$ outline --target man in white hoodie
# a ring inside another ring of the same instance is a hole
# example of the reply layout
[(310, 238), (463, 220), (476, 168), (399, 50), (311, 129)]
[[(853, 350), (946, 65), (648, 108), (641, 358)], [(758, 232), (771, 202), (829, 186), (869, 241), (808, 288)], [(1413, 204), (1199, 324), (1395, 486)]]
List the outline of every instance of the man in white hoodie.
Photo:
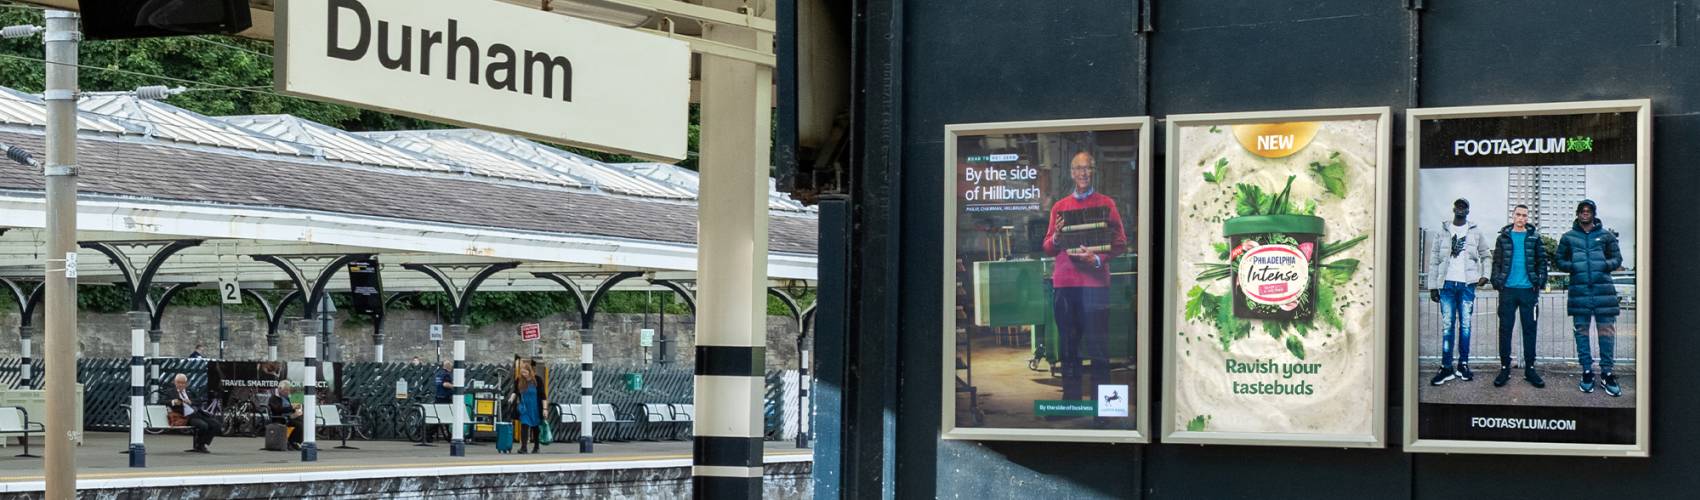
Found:
[[(1459, 199), (1454, 202), (1452, 219), (1442, 223), (1441, 232), (1434, 237), (1427, 259), (1427, 285), (1431, 300), (1440, 303), (1441, 324), (1442, 366), (1431, 380), (1431, 385), (1440, 385), (1452, 379), (1472, 380), (1473, 376), (1467, 364), (1469, 359), (1475, 296), (1479, 287), (1488, 282), (1487, 272), (1490, 268), (1493, 248), (1476, 224), (1468, 220), (1470, 206), (1467, 200)], [(1457, 354), (1457, 365), (1453, 363), (1455, 349)]]

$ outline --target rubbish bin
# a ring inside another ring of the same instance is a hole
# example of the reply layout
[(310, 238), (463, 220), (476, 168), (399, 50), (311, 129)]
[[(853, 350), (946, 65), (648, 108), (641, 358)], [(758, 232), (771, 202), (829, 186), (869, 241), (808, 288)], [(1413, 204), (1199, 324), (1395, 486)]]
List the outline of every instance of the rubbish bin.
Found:
[(627, 373), (622, 376), (628, 391), (639, 391), (643, 390), (643, 378), (641, 373)]

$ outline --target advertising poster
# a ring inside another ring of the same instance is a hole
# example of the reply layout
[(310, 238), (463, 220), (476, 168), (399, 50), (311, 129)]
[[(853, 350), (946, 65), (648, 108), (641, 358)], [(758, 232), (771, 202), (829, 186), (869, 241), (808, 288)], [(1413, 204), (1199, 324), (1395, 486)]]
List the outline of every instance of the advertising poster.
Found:
[(1645, 295), (1650, 233), (1647, 229), (1648, 103), (1644, 101), (1605, 102), (1411, 110), (1407, 257), (1407, 450), (1420, 451), (1646, 456), (1648, 310)]
[(1385, 348), (1384, 280), (1388, 109), (1365, 109), (1177, 116), (1169, 118), (1169, 258), (1165, 288), (1166, 357), (1165, 442), (1381, 447)]
[(958, 439), (1147, 442), (1147, 368), (1144, 336), (1146, 263), (1150, 140), (1147, 118), (1100, 119), (957, 125), (946, 127), (944, 305), (944, 437)]

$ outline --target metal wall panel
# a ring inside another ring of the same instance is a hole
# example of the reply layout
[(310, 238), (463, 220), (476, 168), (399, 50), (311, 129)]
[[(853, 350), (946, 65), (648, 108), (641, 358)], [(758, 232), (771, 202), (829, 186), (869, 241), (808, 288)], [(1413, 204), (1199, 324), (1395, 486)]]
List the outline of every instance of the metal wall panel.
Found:
[[(1700, 176), (1684, 166), (1700, 159), (1691, 138), (1700, 135), (1700, 74), (1692, 47), (1700, 42), (1700, 13), (1693, 0), (1628, 0), (1616, 2), (1468, 2), (1460, 0), (1324, 0), (1307, 2), (1142, 0), (1074, 2), (861, 0), (854, 54), (858, 156), (852, 161), (854, 238), (849, 250), (853, 318), (845, 335), (862, 345), (896, 347), (899, 395), (894, 416), (845, 415), (844, 455), (888, 476), (870, 476), (856, 464), (845, 464), (845, 484), (872, 479), (893, 490), (861, 490), (900, 497), (1400, 498), (1640, 496), (1671, 497), (1700, 488), (1700, 432), (1684, 425), (1700, 408), (1700, 394), (1666, 387), (1653, 400), (1653, 457), (1645, 460), (1405, 454), (1399, 449), (1402, 387), (1390, 382), (1387, 450), (1163, 445), (1135, 446), (940, 441), (936, 327), (941, 273), (935, 256), (941, 246), (942, 128), (947, 123), (1186, 113), (1385, 105), (1394, 107), (1396, 143), (1407, 107), (1651, 97), (1655, 114), (1655, 209), (1656, 256), (1680, 255), (1700, 239), (1678, 210), (1689, 195), (1679, 190)], [(1688, 380), (1686, 359), (1700, 354), (1700, 339), (1682, 333), (1681, 319), (1668, 315), (1653, 319), (1656, 363), (1650, 381)], [(1653, 289), (1657, 311), (1700, 308), (1678, 289), (1700, 275), (1700, 265), (1664, 257)], [(1401, 294), (1394, 294), (1389, 345), (1402, 345)], [(844, 352), (849, 369), (893, 353)], [(1402, 180), (1395, 173), (1392, 221), (1403, 220)], [(881, 390), (851, 376), (845, 394)], [(1401, 349), (1389, 349), (1389, 374), (1402, 373)], [(859, 435), (858, 424), (896, 432), (898, 437)], [(1401, 262), (1403, 242), (1395, 234), (1391, 262)], [(1391, 158), (1401, 166), (1403, 155), (1397, 144)]]

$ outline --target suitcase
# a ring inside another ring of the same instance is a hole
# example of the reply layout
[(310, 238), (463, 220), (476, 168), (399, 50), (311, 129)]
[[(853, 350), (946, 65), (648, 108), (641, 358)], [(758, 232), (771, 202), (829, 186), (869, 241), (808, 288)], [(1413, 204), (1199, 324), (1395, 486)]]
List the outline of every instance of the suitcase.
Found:
[(288, 451), (288, 432), (285, 425), (276, 423), (272, 423), (265, 426), (265, 431), (264, 450), (271, 451)]
[(508, 421), (499, 421), (494, 424), (496, 439), (496, 450), (500, 453), (511, 453), (513, 448), (514, 435), (513, 424)]

